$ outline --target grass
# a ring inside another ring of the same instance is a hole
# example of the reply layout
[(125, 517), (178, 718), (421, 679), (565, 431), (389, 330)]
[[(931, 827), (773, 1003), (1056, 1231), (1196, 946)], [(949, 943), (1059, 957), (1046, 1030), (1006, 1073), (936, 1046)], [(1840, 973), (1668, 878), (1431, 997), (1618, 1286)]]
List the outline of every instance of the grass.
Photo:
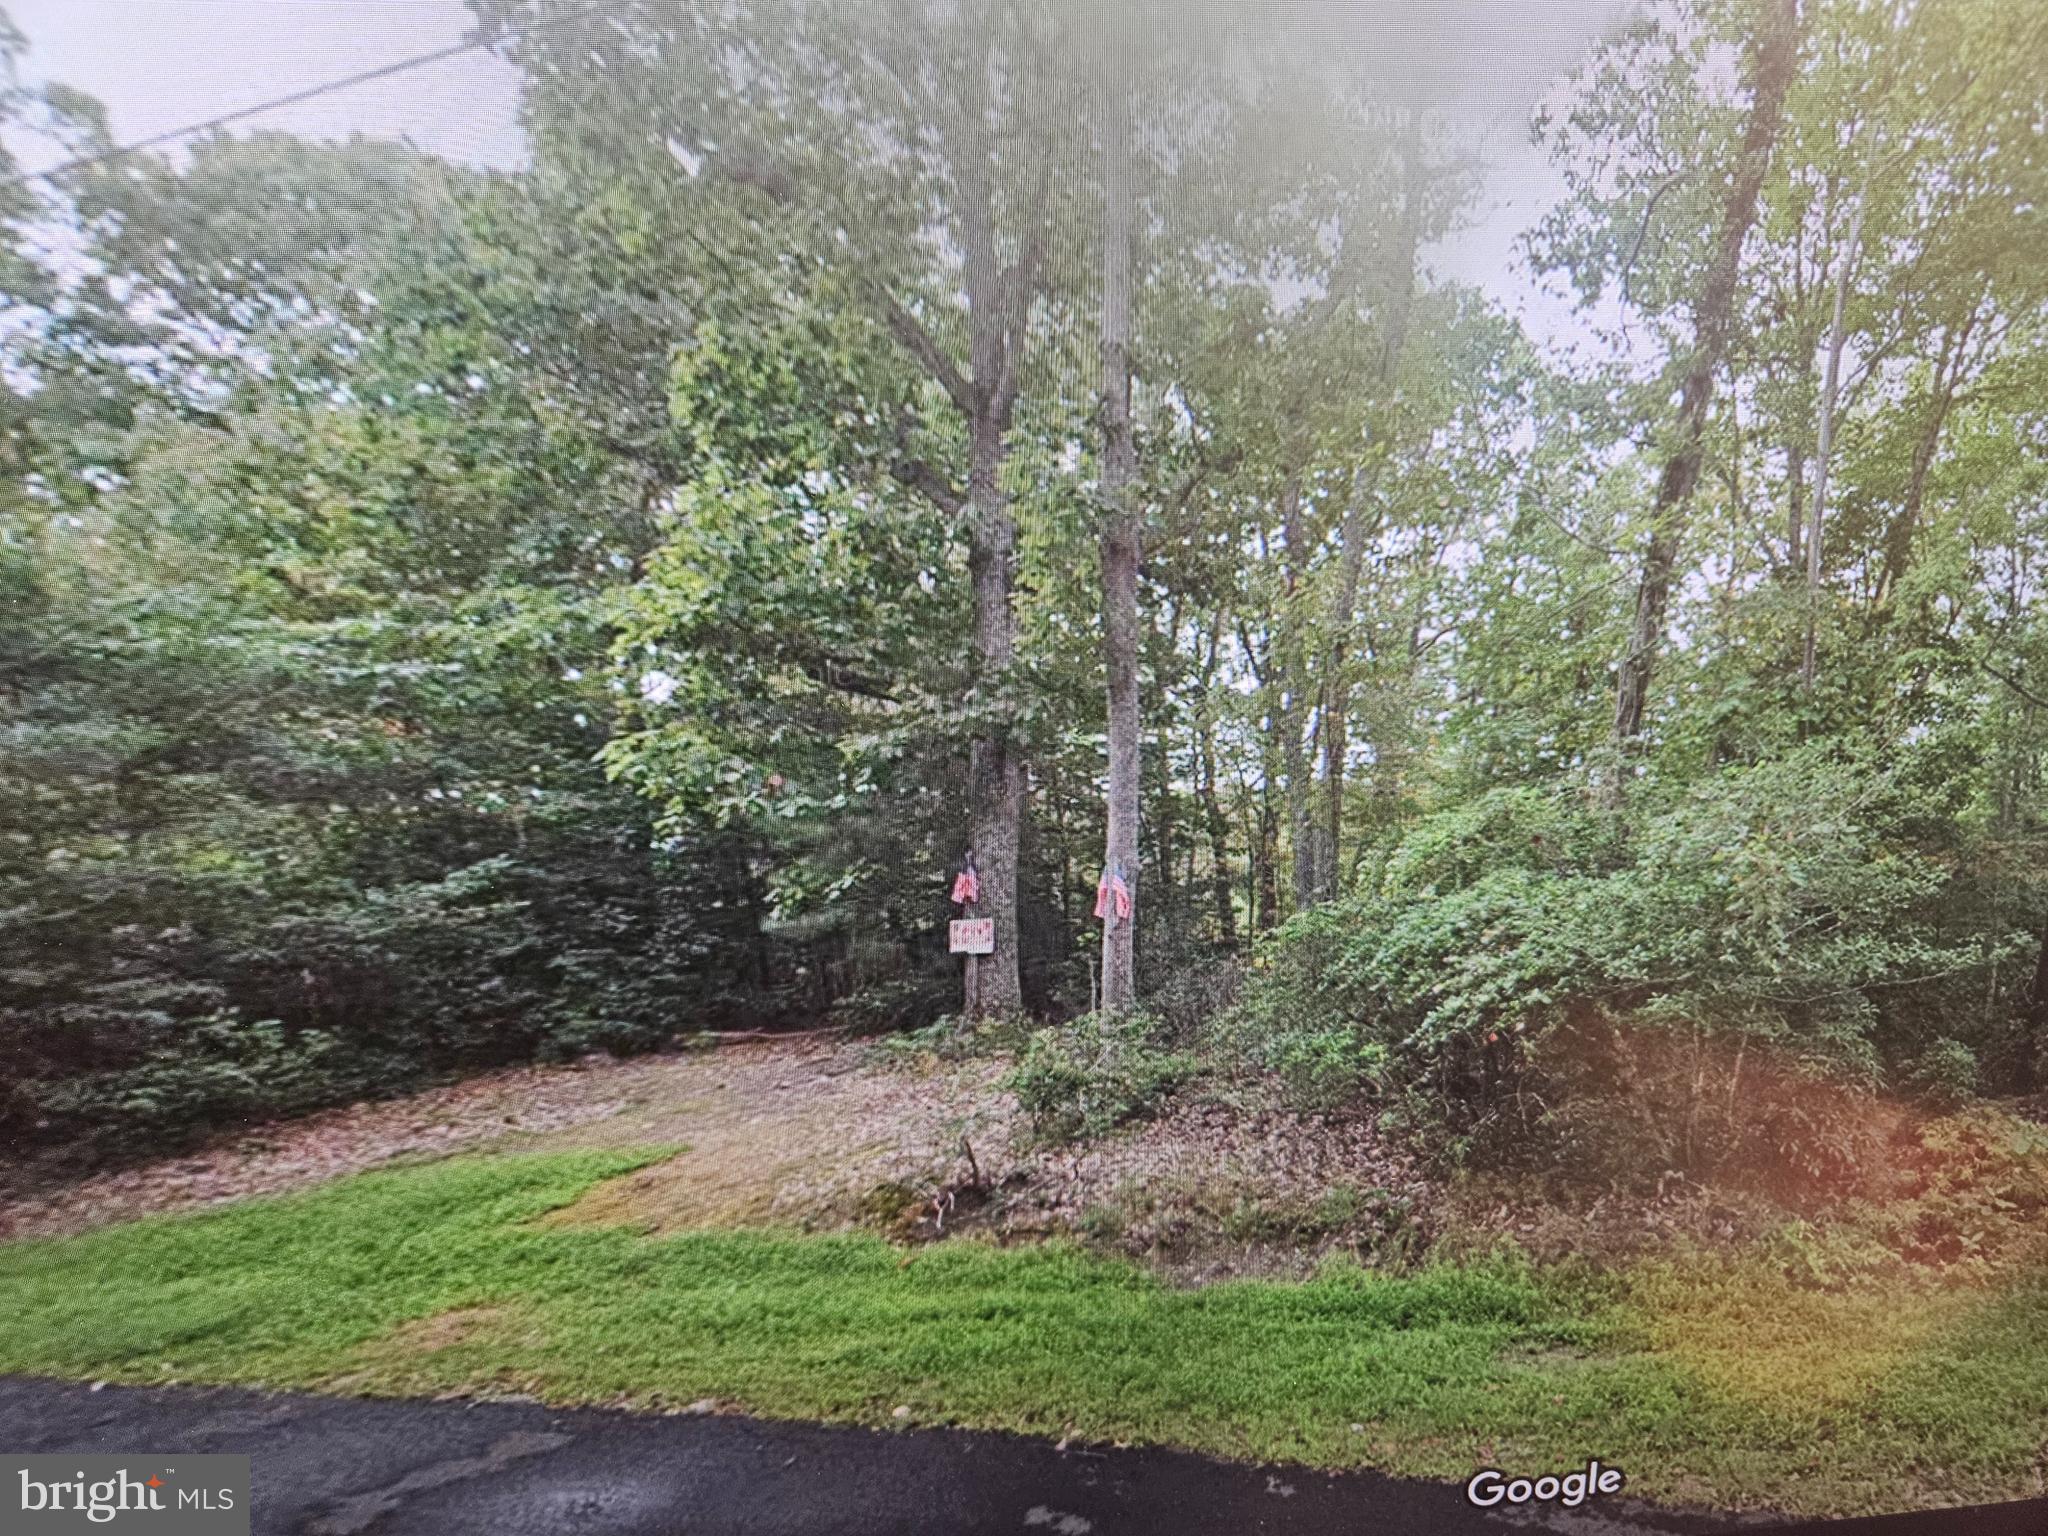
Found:
[(1306, 1283), (1237, 1282), (1194, 1291), (1171, 1289), (1134, 1267), (1060, 1244), (1006, 1249), (964, 1240), (906, 1251), (869, 1236), (697, 1231), (651, 1239), (620, 1229), (535, 1224), (533, 1219), (662, 1154), (642, 1150), (470, 1158), (362, 1175), (305, 1194), (0, 1248), (0, 1370), (133, 1381), (243, 1382), (361, 1392), (522, 1391), (555, 1402), (609, 1402), (656, 1408), (712, 1398), (764, 1415), (881, 1424), (909, 1421), (1175, 1445), (1225, 1455), (1459, 1479), (1488, 1460), (1520, 1470), (1562, 1469), (1594, 1454), (1627, 1470), (1632, 1493), (1679, 1502), (1831, 1514), (2037, 1493), (2048, 1418), (2048, 1280), (2038, 1271), (1970, 1290), (1896, 1284), (1882, 1293), (1801, 1290), (1767, 1265), (1704, 1258), (1613, 1276), (1540, 1272), (1507, 1258), (1394, 1276), (1333, 1269)]

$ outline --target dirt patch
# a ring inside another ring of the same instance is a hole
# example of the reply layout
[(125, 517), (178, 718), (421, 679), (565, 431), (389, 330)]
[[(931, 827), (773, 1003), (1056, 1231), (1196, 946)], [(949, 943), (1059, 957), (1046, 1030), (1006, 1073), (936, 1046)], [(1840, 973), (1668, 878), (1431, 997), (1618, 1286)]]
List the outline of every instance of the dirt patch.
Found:
[(470, 1341), (482, 1333), (503, 1326), (507, 1316), (504, 1309), (496, 1306), (477, 1306), (457, 1309), (402, 1325), (379, 1342), (392, 1352), (407, 1354), (427, 1354), (438, 1353)]
[(1458, 1250), (1483, 1250), (1507, 1240), (1539, 1262), (1577, 1257), (1615, 1263), (1670, 1249), (1676, 1242), (1713, 1246), (1753, 1241), (1785, 1225), (1791, 1213), (1763, 1196), (1692, 1183), (1674, 1176), (1648, 1191), (1586, 1191), (1539, 1177), (1472, 1174), (1458, 1180), (1439, 1197), (1440, 1228)]
[(103, 1174), (33, 1197), (0, 1202), (0, 1236), (56, 1235), (153, 1212), (182, 1211), (302, 1188), (380, 1164), (479, 1149), (672, 1145), (676, 1156), (600, 1186), (547, 1222), (620, 1225), (655, 1234), (700, 1227), (777, 1226), (807, 1231), (859, 1227), (917, 1240), (973, 1229), (1003, 1241), (1078, 1234), (1101, 1249), (1131, 1253), (1196, 1282), (1229, 1274), (1299, 1272), (1331, 1245), (1380, 1242), (1386, 1223), (1419, 1225), (1432, 1197), (1417, 1169), (1361, 1122), (1293, 1115), (1250, 1089), (1187, 1092), (1159, 1118), (1074, 1147), (1040, 1145), (1000, 1080), (1010, 1064), (999, 1057), (882, 1066), (869, 1046), (820, 1038), (734, 1042), (713, 1051), (566, 1067), (514, 1069), (401, 1100), (360, 1105), (262, 1129), (180, 1158)]
[[(595, 1188), (548, 1223), (622, 1225), (655, 1235), (702, 1227), (861, 1228), (911, 1242), (971, 1231), (1002, 1243), (1062, 1236), (1139, 1259), (1177, 1282), (1197, 1284), (1238, 1275), (1302, 1276), (1339, 1250), (1375, 1266), (1402, 1266), (1430, 1251), (1484, 1250), (1508, 1239), (1539, 1260), (1574, 1255), (1616, 1262), (1685, 1245), (1736, 1246), (1781, 1229), (1789, 1214), (1767, 1199), (1665, 1176), (1654, 1190), (1592, 1192), (1550, 1186), (1532, 1176), (1443, 1178), (1360, 1117), (1304, 1115), (1282, 1106), (1265, 1084), (1214, 1079), (1182, 1091), (1158, 1117), (1073, 1146), (1041, 1143), (1001, 1082), (1010, 1062), (999, 1056), (886, 1063), (873, 1048), (832, 1036), (730, 1042), (706, 1052), (505, 1071), (398, 1100), (354, 1106), (256, 1130), (193, 1154), (95, 1176), (29, 1197), (0, 1195), (0, 1238), (64, 1234), (149, 1213), (184, 1211), (300, 1189), (373, 1166), (467, 1151), (662, 1145), (681, 1149), (671, 1158)], [(2010, 1246), (1976, 1231), (1970, 1181), (1954, 1173), (1924, 1203), (1984, 1253)], [(1949, 1160), (2003, 1190), (2016, 1179), (1991, 1157), (1999, 1138), (1956, 1130)], [(1999, 1219), (2027, 1226), (2025, 1210)]]
[(252, 1129), (186, 1154), (22, 1191), (0, 1189), (0, 1239), (63, 1235), (147, 1214), (195, 1210), (247, 1197), (290, 1192), (392, 1161), (425, 1158), (552, 1132), (617, 1115), (660, 1089), (666, 1070), (682, 1058), (653, 1057), (586, 1068), (531, 1066), (495, 1072), (399, 1099), (361, 1103)]
[(677, 1067), (663, 1080), (669, 1093), (607, 1119), (545, 1140), (550, 1145), (680, 1144), (678, 1156), (600, 1186), (547, 1221), (553, 1224), (623, 1224), (654, 1234), (701, 1227), (780, 1226), (813, 1231), (860, 1226), (912, 1241), (972, 1230), (1005, 1241), (1077, 1234), (1099, 1248), (1127, 1253), (1192, 1283), (1238, 1274), (1303, 1273), (1332, 1245), (1377, 1252), (1390, 1241), (1420, 1241), (1431, 1194), (1418, 1169), (1361, 1121), (1304, 1116), (1283, 1110), (1253, 1089), (1188, 1093), (1160, 1117), (1072, 1147), (1042, 1144), (1000, 1082), (1009, 1062), (990, 1058), (879, 1067), (858, 1043), (780, 1044), (731, 1049)]
[(509, 1355), (524, 1355), (545, 1347), (547, 1337), (537, 1316), (518, 1305), (484, 1304), (460, 1308), (403, 1323), (360, 1344), (354, 1352), (354, 1367), (325, 1380), (322, 1389), (339, 1394), (403, 1392), (408, 1395), (428, 1395), (444, 1391), (450, 1381), (473, 1382), (472, 1395), (490, 1398), (520, 1397), (526, 1384), (501, 1362)]
[(1002, 1199), (988, 1220), (1002, 1236), (1076, 1232), (1098, 1245), (1143, 1259), (1180, 1281), (1194, 1283), (1240, 1275), (1298, 1275), (1311, 1269), (1334, 1247), (1372, 1259), (1419, 1247), (1426, 1239), (1436, 1195), (1414, 1161), (1360, 1119), (1303, 1115), (1284, 1109), (1253, 1085), (1184, 1094), (1161, 1117), (1073, 1147), (1031, 1150), (1000, 1172)]
[(673, 1158), (597, 1187), (576, 1204), (546, 1219), (552, 1224), (625, 1224), (653, 1234), (701, 1227), (782, 1226), (813, 1230), (857, 1224), (864, 1215), (863, 1201), (878, 1184), (900, 1184), (916, 1198), (962, 1176), (970, 1149), (1002, 1147), (1014, 1133), (1014, 1102), (997, 1087), (1002, 1065), (989, 1061), (959, 1063), (928, 1071), (878, 1069), (862, 1045), (805, 1041), (748, 1043), (668, 1063), (657, 1091), (621, 1112), (543, 1140), (549, 1146), (677, 1145), (683, 1149)]
[(190, 1153), (21, 1193), (0, 1193), (0, 1239), (63, 1235), (142, 1215), (195, 1210), (249, 1197), (291, 1192), (372, 1167), (469, 1151), (664, 1144), (688, 1149), (669, 1162), (598, 1189), (561, 1220), (628, 1222), (654, 1232), (706, 1225), (833, 1226), (853, 1221), (859, 1196), (879, 1181), (896, 1181), (916, 1191), (943, 1182), (968, 1143), (996, 1145), (1009, 1137), (1015, 1104), (995, 1087), (1002, 1065), (981, 1060), (929, 1074), (872, 1068), (865, 1048), (833, 1041), (772, 1039), (732, 1043), (714, 1051), (503, 1071), (396, 1100), (365, 1103), (255, 1129)]

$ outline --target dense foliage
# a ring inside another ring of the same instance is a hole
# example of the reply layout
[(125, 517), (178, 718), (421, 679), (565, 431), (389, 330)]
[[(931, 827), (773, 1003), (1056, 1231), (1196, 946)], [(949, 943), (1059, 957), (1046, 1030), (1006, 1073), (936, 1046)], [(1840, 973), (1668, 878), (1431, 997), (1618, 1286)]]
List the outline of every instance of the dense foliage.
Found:
[[(1613, 1162), (1599, 1126), (1637, 1126), (1636, 1154), (1660, 1168), (1854, 1155), (1805, 1082), (1955, 1099), (2035, 1088), (2048, 1068), (2048, 628), (2048, 271), (2033, 248), (2048, 171), (2039, 23), (1999, 0), (1661, 0), (1594, 49), (1533, 111), (1568, 193), (1524, 242), (1530, 281), (1569, 296), (1589, 346), (1568, 353), (1437, 270), (1430, 252), (1479, 206), (1461, 128), (1410, 88), (1456, 52), (1364, 68), (1282, 25), (1189, 29), (1048, 1), (998, 7), (613, 4), (594, 22), (530, 0), (476, 0), (481, 40), (524, 70), (530, 165), (485, 175), (392, 146), (213, 135), (176, 160), (118, 154), (46, 184), (5, 173), (0, 455), (0, 1129), (13, 1138), (157, 1140), (500, 1060), (639, 1048), (728, 1020), (917, 1028), (958, 1006), (945, 894), (963, 849), (1014, 781), (1017, 856), (983, 847), (991, 886), (1014, 881), (1021, 1002), (1043, 1018), (1095, 1012), (1092, 910), (1105, 836), (1101, 548), (1106, 515), (1138, 509), (1139, 992), (1173, 1047), (1114, 1019), (1031, 1045), (1018, 1084), (1055, 1130), (1106, 1124), (1157, 1097), (1199, 1034), (1334, 1106), (1369, 1103), (1451, 1145), (1560, 1147)], [(1132, 479), (1107, 503), (1097, 352), (1111, 171), (1133, 203)], [(9, 86), (0, 103), (16, 133), (110, 149), (98, 108), (69, 91)], [(1096, 125), (1111, 56), (1133, 122), (1129, 165), (1110, 166)], [(1256, 944), (1243, 997), (1217, 962)]]
[(1880, 768), (1830, 744), (1632, 798), (1629, 816), (1614, 816), (1567, 789), (1499, 789), (1420, 820), (1343, 899), (1293, 918), (1265, 953), (1248, 1002), (1222, 1026), (1231, 1041), (1287, 1076), (1311, 1102), (1344, 1102), (1365, 1094), (1432, 1128), (1448, 1125), (1501, 1151), (1556, 1153), (1595, 1135), (1619, 1140), (1648, 1167), (1712, 1171), (1745, 1158), (1838, 1170), (1863, 1149), (1844, 1122), (1868, 1117), (1852, 1099), (1800, 1091), (1799, 1081), (1896, 1086), (1937, 1099), (2026, 1079), (2040, 1046), (2024, 1015), (1994, 999), (2025, 991), (2038, 943), (1981, 885), (1952, 825), (1927, 814), (1931, 791), (1903, 764)]

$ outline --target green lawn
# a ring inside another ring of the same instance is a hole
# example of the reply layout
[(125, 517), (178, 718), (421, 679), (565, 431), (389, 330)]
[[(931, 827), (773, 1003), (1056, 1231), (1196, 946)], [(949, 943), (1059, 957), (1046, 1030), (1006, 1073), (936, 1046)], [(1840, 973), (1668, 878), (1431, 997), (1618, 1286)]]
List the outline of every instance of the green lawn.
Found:
[(235, 1382), (392, 1394), (461, 1388), (528, 1391), (551, 1401), (678, 1405), (709, 1396), (766, 1415), (876, 1423), (948, 1423), (1461, 1478), (1483, 1459), (1525, 1470), (1562, 1469), (1595, 1454), (1626, 1469), (1632, 1492), (1667, 1500), (1831, 1512), (2022, 1495), (2036, 1490), (2048, 1414), (2048, 1279), (2036, 1271), (1992, 1289), (1802, 1292), (1758, 1269), (1701, 1261), (1599, 1280), (1544, 1274), (1504, 1261), (1390, 1277), (1336, 1271), (1302, 1284), (1246, 1282), (1175, 1291), (1132, 1267), (1059, 1245), (1002, 1249), (965, 1239), (907, 1251), (871, 1237), (701, 1231), (652, 1240), (620, 1229), (530, 1225), (528, 1220), (661, 1153), (574, 1153), (467, 1159), (358, 1176), (303, 1195), (0, 1248), (0, 1369), (69, 1377)]

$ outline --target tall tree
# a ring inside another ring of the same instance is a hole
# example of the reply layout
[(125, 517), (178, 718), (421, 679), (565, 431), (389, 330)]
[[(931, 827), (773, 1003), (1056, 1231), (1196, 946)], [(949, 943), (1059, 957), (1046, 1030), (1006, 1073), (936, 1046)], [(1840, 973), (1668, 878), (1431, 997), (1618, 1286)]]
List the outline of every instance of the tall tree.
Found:
[(1002, 1015), (1020, 1010), (1018, 859), (1029, 784), (1016, 670), (1018, 523), (1006, 476), (1052, 228), (1061, 135), (1086, 106), (1057, 52), (1062, 39), (1039, 6), (1012, 2), (982, 12), (921, 0), (855, 8), (819, 3), (686, 7), (636, 0), (609, 7), (602, 23), (551, 16), (540, 0), (474, 0), (488, 27), (514, 32), (543, 156), (602, 179), (629, 208), (657, 172), (730, 209), (721, 230), (754, 229), (751, 253), (729, 243), (717, 259), (820, 274), (838, 302), (864, 310), (924, 376), (925, 389), (901, 404), (891, 473), (954, 518), (965, 540), (973, 606), (972, 663), (957, 715), (970, 737), (966, 822), (981, 876), (978, 912), (996, 921), (996, 953), (979, 965), (970, 1012)]
[[(1799, 0), (1766, 0), (1750, 45), (1748, 66), (1750, 102), (1738, 153), (1729, 172), (1711, 252), (1693, 309), (1691, 343), (1679, 386), (1679, 406), (1650, 511), (1650, 530), (1637, 583), (1634, 614), (1619, 671), (1612, 734), (1617, 745), (1625, 744), (1642, 732), (1657, 653), (1662, 644), (1688, 504), (1700, 476), (1704, 456), (1703, 439), (1717, 375), (1728, 352), (1736, 311), (1737, 288), (1744, 243), (1756, 218), (1758, 200), (1782, 123), (1786, 97), (1799, 63)], [(1612, 786), (1617, 794), (1625, 779), (1617, 771)]]
[(1139, 875), (1140, 754), (1138, 578), (1141, 555), (1140, 512), (1133, 499), (1136, 459), (1131, 416), (1131, 366), (1132, 248), (1135, 235), (1129, 139), (1129, 84), (1121, 59), (1108, 69), (1102, 104), (1103, 224), (1101, 339), (1102, 498), (1104, 503), (1101, 560), (1108, 750), (1105, 865), (1114, 886), (1119, 881), (1131, 908), (1127, 916), (1113, 897), (1102, 920), (1101, 1002), (1106, 1012), (1130, 1008), (1136, 1000), (1134, 938)]
[[(1344, 806), (1351, 706), (1351, 668), (1361, 576), (1369, 545), (1380, 524), (1378, 489), (1368, 457), (1384, 463), (1384, 445), (1366, 443), (1351, 476), (1338, 535), (1338, 573), (1325, 635), (1326, 653), (1322, 661), (1323, 813), (1315, 871), (1315, 896), (1326, 901), (1337, 895), (1341, 882)], [(1423, 162), (1422, 113), (1411, 107), (1399, 138), (1393, 207), (1394, 234), (1388, 244), (1377, 311), (1379, 342), (1369, 400), (1381, 407), (1385, 432), (1393, 431), (1391, 408), (1411, 324), (1417, 278), (1415, 268), (1425, 218), (1426, 168)]]

